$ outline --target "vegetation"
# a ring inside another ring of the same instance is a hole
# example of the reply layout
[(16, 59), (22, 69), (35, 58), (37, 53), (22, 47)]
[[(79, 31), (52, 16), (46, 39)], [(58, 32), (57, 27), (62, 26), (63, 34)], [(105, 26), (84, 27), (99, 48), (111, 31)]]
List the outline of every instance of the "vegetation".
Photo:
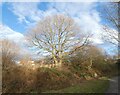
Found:
[(64, 89), (58, 90), (57, 91), (55, 90), (44, 92), (45, 93), (104, 93), (107, 89), (109, 86), (109, 81), (107, 80), (88, 80), (90, 81), (86, 81), (81, 83), (77, 85), (72, 86)]
[[(72, 93), (76, 92), (81, 93), (86, 91), (90, 93), (100, 92), (100, 93), (104, 92), (108, 85), (108, 81), (106, 80), (100, 80), (97, 78), (104, 76), (109, 76), (113, 73), (114, 75), (116, 70), (115, 64), (111, 64), (105, 63), (107, 64), (98, 63), (94, 63), (91, 69), (89, 69), (88, 70), (87, 65), (80, 64), (79, 66), (79, 60), (74, 62), (72, 59), (70, 63), (65, 63), (62, 65), (62, 69), (56, 68), (50, 68), (52, 69), (46, 68), (40, 68), (40, 67), (34, 70), (35, 69), (25, 67), (21, 67), (17, 65), (17, 64), (13, 66), (11, 65), (9, 69), (3, 69), (3, 93), (25, 93), (39, 93), (48, 91), (48, 92), (52, 90), (54, 92), (53, 90), (55, 90), (59, 92), (68, 92)], [(96, 72), (97, 76), (94, 75)], [(79, 85), (77, 84), (80, 83)]]
[[(104, 77), (102, 76), (108, 77), (119, 74), (117, 72), (117, 67), (116, 60), (110, 56), (105, 54), (105, 52), (100, 48), (96, 46), (88, 43), (89, 36), (84, 35), (86, 36), (81, 35), (82, 40), (77, 38), (76, 35), (72, 32), (77, 30), (76, 25), (72, 19), (68, 17), (62, 15), (59, 15), (44, 19), (39, 25), (29, 33), (33, 33), (29, 40), (36, 46), (41, 50), (41, 49), (50, 54), (48, 59), (47, 57), (43, 64), (60, 64), (60, 66), (58, 67), (50, 68), (44, 67), (40, 67), (41, 62), (42, 60), (37, 61), (39, 62), (34, 62), (33, 66), (29, 66), (32, 64), (28, 64), (26, 67), (24, 64), (27, 64), (27, 57), (21, 60), (22, 65), (18, 64), (15, 63), (14, 59), (18, 56), (19, 52), (19, 47), (15, 44), (11, 42), (6, 40), (2, 42), (2, 63), (3, 67), (2, 78), (3, 78), (2, 87), (3, 93), (38, 93), (50, 91), (51, 92), (66, 92), (75, 93), (73, 92), (82, 93), (94, 93), (98, 92), (100, 93), (105, 92), (105, 91), (108, 86), (108, 81), (106, 80), (99, 80), (99, 77)], [(35, 64), (38, 68), (33, 68)], [(78, 42), (76, 43), (73, 42), (77, 40)], [(52, 27), (56, 27), (55, 29)]]
[[(38, 23), (28, 34), (28, 38), (33, 47), (37, 47), (37, 51), (38, 49), (39, 51), (38, 53), (42, 54), (43, 53), (49, 53), (55, 64), (62, 64), (62, 60), (63, 56), (64, 55), (66, 51), (70, 51), (71, 48), (73, 48), (73, 46), (77, 46), (81, 47), (86, 44), (90, 35), (89, 36), (83, 35), (83, 34), (79, 27), (72, 18), (69, 17), (64, 15), (56, 15), (48, 17), (47, 17), (43, 20)], [(83, 40), (86, 39), (85, 41)], [(83, 43), (82, 45), (80, 44)]]
[(1, 50), (2, 54), (2, 61), (3, 65), (2, 63), (2, 68), (5, 69), (9, 68), (14, 65), (14, 62), (11, 60), (14, 60), (15, 56), (16, 58), (19, 53), (19, 48), (14, 42), (7, 40), (3, 40), (1, 41), (2, 45), (2, 50), (1, 48), (2, 52)]
[[(104, 16), (102, 15), (109, 24), (103, 26), (103, 32), (104, 30), (103, 35), (103, 39), (108, 42), (120, 48), (119, 43), (120, 43), (120, 39), (119, 39), (118, 35), (120, 35), (120, 33), (118, 32), (120, 28), (120, 26), (118, 22), (119, 20), (118, 15), (120, 14), (119, 11), (120, 7), (118, 7), (119, 5), (119, 3), (117, 2), (112, 3), (114, 2), (111, 3), (110, 1), (107, 5), (103, 5), (100, 9), (101, 10), (103, 10), (101, 11), (106, 13)], [(111, 26), (115, 29), (110, 29), (110, 27)], [(104, 14), (103, 12), (102, 14)]]

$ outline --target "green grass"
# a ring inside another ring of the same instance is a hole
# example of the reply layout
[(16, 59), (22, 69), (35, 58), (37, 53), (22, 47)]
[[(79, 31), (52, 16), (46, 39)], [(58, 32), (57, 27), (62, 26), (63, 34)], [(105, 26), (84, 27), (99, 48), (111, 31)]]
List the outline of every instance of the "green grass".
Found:
[(58, 90), (54, 91), (56, 90), (53, 90), (45, 92), (43, 93), (104, 93), (107, 89), (109, 85), (109, 81), (107, 80), (89, 80), (91, 81), (87, 81), (79, 84), (80, 85), (75, 85), (64, 89)]

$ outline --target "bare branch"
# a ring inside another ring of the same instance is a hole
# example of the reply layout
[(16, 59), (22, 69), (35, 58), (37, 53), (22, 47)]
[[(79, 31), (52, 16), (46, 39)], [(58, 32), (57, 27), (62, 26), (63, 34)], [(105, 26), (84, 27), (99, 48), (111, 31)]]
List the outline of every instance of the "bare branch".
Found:
[[(67, 51), (65, 50), (70, 51), (70, 49), (74, 48), (75, 45), (77, 45), (85, 39), (80, 40), (80, 39), (81, 38), (76, 36), (80, 34), (78, 33), (82, 33), (81, 32), (78, 25), (75, 23), (73, 19), (67, 16), (61, 15), (53, 15), (55, 16), (47, 17), (43, 20), (42, 20), (38, 23), (35, 28), (31, 30), (29, 34), (33, 34), (29, 36), (32, 38), (29, 38), (33, 41), (33, 45), (36, 46), (38, 46), (41, 51), (46, 51), (51, 54), (52, 54), (52, 58), (54, 59), (55, 63), (57, 62), (61, 62), (62, 60), (62, 58), (63, 54)], [(84, 44), (87, 43), (88, 40), (86, 40), (90, 37), (87, 37)], [(81, 37), (82, 39), (82, 36)], [(72, 38), (74, 39), (71, 39)]]

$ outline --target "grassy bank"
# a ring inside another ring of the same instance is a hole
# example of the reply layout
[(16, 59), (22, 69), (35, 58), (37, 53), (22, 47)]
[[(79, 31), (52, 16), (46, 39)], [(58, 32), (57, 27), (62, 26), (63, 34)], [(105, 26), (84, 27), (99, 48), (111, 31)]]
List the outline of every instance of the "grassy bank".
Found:
[(53, 90), (45, 92), (43, 93), (104, 93), (107, 89), (109, 85), (109, 81), (107, 80), (88, 80), (90, 81), (86, 81), (77, 85), (72, 86), (64, 89), (57, 90)]

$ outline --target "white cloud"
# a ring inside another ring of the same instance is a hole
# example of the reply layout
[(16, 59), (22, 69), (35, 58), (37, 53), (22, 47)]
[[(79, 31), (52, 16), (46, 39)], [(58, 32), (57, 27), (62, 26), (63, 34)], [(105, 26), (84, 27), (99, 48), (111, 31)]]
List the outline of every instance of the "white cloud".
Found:
[(13, 3), (9, 3), (12, 5), (12, 9), (10, 9), (17, 17), (18, 15), (18, 19), (20, 23), (24, 22), (24, 23), (28, 24), (32, 22), (40, 20), (40, 19), (42, 12), (43, 11), (38, 10), (38, 3), (36, 2), (31, 3), (29, 2), (24, 3), (26, 2), (18, 2), (20, 3), (15, 2)]
[(103, 44), (104, 43), (100, 38), (92, 37), (88, 39), (92, 42), (94, 43), (92, 44), (97, 44), (95, 43), (99, 44)]
[[(75, 2), (69, 3), (71, 2), (64, 3), (66, 2), (56, 3), (51, 3), (48, 5), (48, 9), (44, 11), (39, 9), (38, 7), (38, 3), (40, 2), (28, 3), (30, 2), (24, 3), (11, 3), (12, 5), (12, 10), (14, 14), (18, 16), (18, 18), (19, 22), (24, 23), (25, 23), (30, 26), (31, 25), (35, 24), (37, 22), (41, 19), (45, 17), (46, 16), (60, 13), (69, 15), (73, 18), (74, 18), (76, 22), (80, 25), (81, 29), (82, 32), (89, 33), (93, 33), (94, 35), (93, 39), (95, 38), (97, 40), (93, 40), (93, 42), (99, 44), (103, 43), (102, 42), (102, 40), (100, 38), (101, 27), (100, 24), (101, 19), (98, 12), (97, 11), (95, 7), (96, 7), (96, 5), (95, 1), (98, 1), (96, 0), (90, 0), (90, 2)], [(81, 1), (83, 0), (79, 0)]]
[(39, 9), (38, 6), (38, 4), (41, 2), (31, 2), (33, 3), (29, 2), (16, 2), (12, 3), (8, 3), (11, 5), (11, 9), (10, 9), (18, 18), (19, 23), (23, 23), (22, 24), (24, 23), (28, 26), (34, 25), (35, 24), (42, 19), (44, 18), (42, 17), (48, 16), (52, 14), (57, 13), (56, 9), (54, 9), (52, 8), (45, 11)]
[(101, 19), (99, 15), (99, 11), (98, 13), (97, 11), (95, 7), (96, 7), (96, 3), (94, 2), (81, 2), (77, 3), (73, 2), (75, 3), (71, 2), (73, 3), (52, 3), (50, 6), (51, 9), (54, 8), (60, 13), (64, 13), (68, 15), (73, 18), (74, 18), (74, 20), (80, 25), (81, 31), (79, 32), (83, 32), (88, 34), (89, 33), (90, 33), (94, 34), (92, 38), (91, 38), (94, 43), (98, 44), (102, 44), (103, 42), (100, 36), (101, 30), (101, 25), (100, 23)]
[(0, 25), (0, 38), (1, 40), (6, 39), (7, 39), (14, 42), (21, 48), (20, 55), (23, 55), (31, 53), (30, 52), (27, 47), (24, 46), (28, 43), (26, 40), (24, 35), (20, 33), (13, 30), (7, 26), (3, 25)]
[(34, 49), (33, 50), (29, 47), (29, 43), (25, 36), (22, 34), (13, 30), (9, 27), (5, 25), (1, 25), (0, 23), (0, 40), (7, 39), (16, 43), (20, 48), (19, 56), (23, 58), (23, 57), (30, 56), (33, 58), (36, 57), (41, 57), (37, 55), (37, 51), (36, 53)]
[(15, 41), (17, 43), (19, 41), (21, 40), (22, 41), (21, 39), (25, 38), (24, 37), (23, 34), (13, 31), (12, 29), (7, 26), (0, 25), (0, 38), (5, 39), (7, 39)]

